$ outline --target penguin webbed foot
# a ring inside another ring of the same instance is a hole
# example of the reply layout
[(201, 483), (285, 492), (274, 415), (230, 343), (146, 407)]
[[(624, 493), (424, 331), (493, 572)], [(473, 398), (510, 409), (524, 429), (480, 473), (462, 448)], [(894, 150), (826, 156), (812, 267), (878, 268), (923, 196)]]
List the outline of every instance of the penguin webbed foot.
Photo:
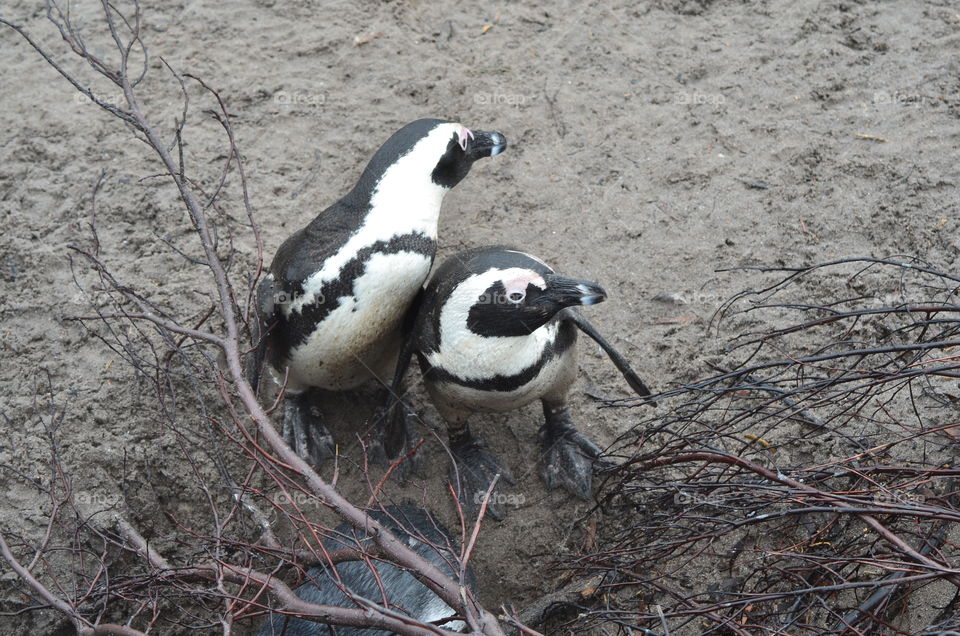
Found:
[(411, 452), (419, 443), (421, 438), (417, 425), (419, 418), (413, 408), (406, 400), (400, 399), (397, 403), (380, 414), (367, 448), (368, 456), (372, 462), (388, 466), (400, 458), (406, 458), (394, 468), (390, 476), (402, 483), (413, 473), (420, 474), (423, 464), (420, 452)]
[(287, 444), (302, 458), (314, 467), (319, 467), (327, 459), (336, 456), (336, 445), (332, 435), (322, 423), (319, 410), (311, 403), (309, 392), (287, 396), (284, 405), (283, 430), (283, 437)]
[[(499, 475), (498, 485), (505, 482), (511, 485), (515, 482), (508, 469), (492, 454), (485, 450), (486, 444), (478, 438), (468, 437), (465, 441), (450, 444), (450, 449), (454, 459), (450, 477), (451, 481), (455, 486), (459, 483), (459, 498), (464, 510), (472, 516), (476, 516), (480, 509), (487, 491), (496, 476)], [(497, 486), (492, 492), (487, 504), (486, 514), (499, 521), (506, 517), (505, 498), (499, 495)]]
[(567, 406), (551, 407), (544, 404), (545, 421), (538, 434), (542, 448), (540, 464), (541, 475), (549, 491), (561, 486), (570, 493), (584, 500), (590, 500), (592, 493), (592, 479), (595, 465), (603, 450), (581, 433), (574, 427)]

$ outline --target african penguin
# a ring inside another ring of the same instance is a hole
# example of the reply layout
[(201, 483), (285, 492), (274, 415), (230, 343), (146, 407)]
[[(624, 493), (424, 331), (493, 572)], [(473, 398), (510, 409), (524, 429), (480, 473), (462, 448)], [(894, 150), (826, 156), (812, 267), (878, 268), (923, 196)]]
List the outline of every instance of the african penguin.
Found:
[[(423, 622), (431, 622), (455, 616), (456, 612), (406, 570), (372, 559), (376, 569), (376, 576), (365, 561), (347, 561), (337, 565), (335, 574), (327, 567), (314, 567), (307, 572), (306, 581), (294, 591), (297, 596), (307, 602), (344, 607), (365, 607), (351, 600), (351, 594), (381, 605), (385, 593), (393, 609)], [(382, 511), (373, 511), (369, 515), (383, 525), (421, 556), (455, 579), (458, 577), (459, 549), (457, 542), (444, 527), (423, 509), (412, 505), (386, 506)], [(336, 627), (275, 612), (261, 627), (256, 636), (371, 636), (388, 634), (381, 630), (352, 627)], [(333, 537), (323, 541), (327, 551), (360, 546), (368, 549), (373, 546), (372, 539), (363, 536), (349, 524), (344, 523), (335, 529)], [(446, 630), (463, 631), (463, 621), (448, 621), (440, 627)], [(464, 583), (472, 590), (476, 587), (474, 575), (468, 564)]]
[[(568, 393), (577, 373), (576, 341), (578, 328), (597, 342), (605, 351), (637, 394), (649, 397), (650, 391), (622, 357), (575, 308), (605, 301), (606, 291), (596, 283), (559, 276), (538, 258), (514, 249), (495, 245), (469, 250), (450, 257), (437, 269), (423, 295), (411, 335), (402, 352), (394, 382), (397, 386), (413, 354), (417, 355), (430, 398), (448, 425), (449, 444), (454, 460), (451, 479), (455, 485), (459, 476), (461, 502), (475, 511), (496, 473), (509, 483), (514, 483), (509, 471), (471, 433), (467, 422), (473, 412), (498, 412), (512, 410), (540, 399), (546, 419), (539, 431), (541, 445), (540, 470), (549, 490), (559, 485), (585, 500), (591, 496), (593, 463), (602, 451), (574, 428), (567, 404)], [(387, 455), (393, 457), (405, 441), (405, 432), (392, 417), (386, 436)], [(488, 512), (499, 520), (506, 512), (499, 497), (491, 497)]]
[(467, 175), (476, 160), (504, 152), (506, 138), (498, 132), (472, 131), (459, 123), (423, 118), (405, 126), (391, 136), (374, 155), (351, 191), (282, 243), (258, 289), (259, 341), (250, 377), (255, 388), (259, 382), (261, 362), (267, 359), (286, 388), (283, 422), (283, 435), (300, 455), (316, 466), (334, 451), (333, 439), (309, 406), (308, 390), (315, 388), (337, 391), (352, 389), (373, 378), (389, 383), (402, 340), (402, 321), (430, 271), (435, 255), (439, 212), (444, 195)]

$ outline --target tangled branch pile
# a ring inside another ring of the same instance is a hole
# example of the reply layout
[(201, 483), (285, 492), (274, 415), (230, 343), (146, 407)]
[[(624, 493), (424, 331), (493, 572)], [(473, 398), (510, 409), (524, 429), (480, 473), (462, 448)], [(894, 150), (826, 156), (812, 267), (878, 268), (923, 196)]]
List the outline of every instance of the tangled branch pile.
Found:
[[(600, 626), (604, 633), (755, 634), (931, 634), (960, 629), (960, 467), (956, 467), (960, 362), (960, 278), (918, 262), (866, 258), (837, 261), (806, 268), (752, 268), (771, 283), (733, 298), (716, 313), (716, 325), (737, 331), (712, 377), (677, 387), (666, 394), (668, 407), (619, 439), (615, 451), (623, 463), (608, 474), (600, 499), (608, 528), (593, 552), (567, 565), (578, 575), (604, 575), (605, 607), (583, 612), (566, 627), (582, 630)], [(808, 299), (826, 297), (834, 300), (814, 306)]]

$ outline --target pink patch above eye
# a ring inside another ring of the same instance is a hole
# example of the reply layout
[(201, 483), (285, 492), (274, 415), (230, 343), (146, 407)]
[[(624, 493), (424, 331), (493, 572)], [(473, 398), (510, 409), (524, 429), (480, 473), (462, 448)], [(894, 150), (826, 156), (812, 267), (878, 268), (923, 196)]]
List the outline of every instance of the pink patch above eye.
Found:
[(517, 278), (505, 282), (505, 289), (507, 294), (508, 294), (514, 291), (525, 293), (528, 285), (532, 283), (541, 290), (546, 288), (545, 282), (539, 274), (531, 273), (531, 275)]
[(469, 139), (474, 139), (474, 135), (467, 127), (462, 127), (458, 132), (458, 142), (462, 150), (466, 151), (467, 145)]

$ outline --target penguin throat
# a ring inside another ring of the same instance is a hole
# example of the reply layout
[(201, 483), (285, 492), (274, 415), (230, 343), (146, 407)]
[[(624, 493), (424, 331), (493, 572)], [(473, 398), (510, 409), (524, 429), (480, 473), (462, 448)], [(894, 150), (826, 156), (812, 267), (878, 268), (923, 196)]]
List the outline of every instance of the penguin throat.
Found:
[(439, 216), (443, 199), (449, 189), (434, 183), (428, 178), (422, 183), (402, 182), (382, 180), (370, 200), (370, 205), (364, 225), (391, 226), (403, 231), (393, 234), (418, 232), (436, 239)]
[(438, 127), (422, 139), (385, 169), (370, 190), (369, 205), (363, 226), (388, 227), (399, 229), (391, 234), (403, 234), (418, 232), (435, 238), (441, 204), (444, 196), (451, 188), (435, 181), (432, 176), (439, 159), (443, 157), (451, 136), (450, 125)]

